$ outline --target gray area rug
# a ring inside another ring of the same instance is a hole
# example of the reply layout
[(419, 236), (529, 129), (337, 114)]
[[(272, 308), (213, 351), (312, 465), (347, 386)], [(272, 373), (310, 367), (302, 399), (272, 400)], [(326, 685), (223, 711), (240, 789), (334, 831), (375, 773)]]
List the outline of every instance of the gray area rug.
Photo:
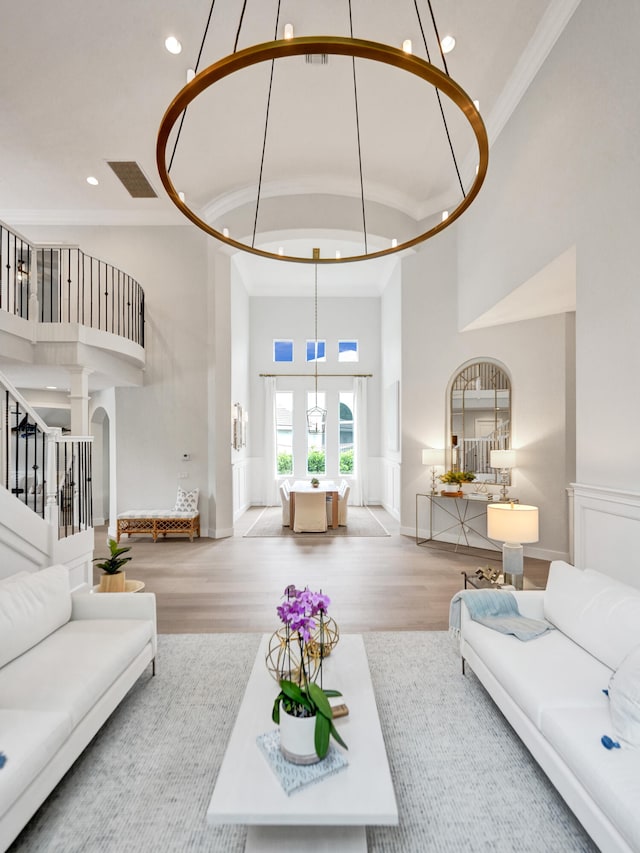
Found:
[[(239, 853), (244, 849), (245, 829), (237, 826), (208, 827), (205, 816), (217, 774), (258, 645), (258, 634), (161, 635), (157, 677), (143, 676), (9, 850), (13, 853), (129, 853), (180, 851)], [(471, 672), (462, 677), (459, 660), (445, 632), (365, 634), (365, 641), (399, 808), (400, 826), (366, 830), (371, 853), (462, 853), (468, 851), (495, 851), (499, 853), (567, 853), (597, 850)]]
[(294, 533), (291, 528), (282, 525), (282, 507), (266, 507), (252, 526), (243, 536), (248, 537), (288, 537), (304, 538), (333, 536), (346, 537), (372, 537), (389, 536), (390, 534), (367, 507), (348, 507), (347, 525), (339, 528), (333, 528), (329, 527), (326, 533)]

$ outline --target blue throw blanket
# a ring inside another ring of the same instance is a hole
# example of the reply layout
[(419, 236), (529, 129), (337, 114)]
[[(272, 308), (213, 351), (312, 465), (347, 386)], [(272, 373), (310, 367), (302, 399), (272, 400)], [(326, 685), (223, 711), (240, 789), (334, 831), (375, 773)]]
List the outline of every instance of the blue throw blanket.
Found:
[(465, 590), (457, 593), (451, 600), (449, 621), (450, 633), (459, 640), (461, 621), (461, 604), (463, 600), (469, 612), (471, 619), (492, 629), (505, 634), (511, 634), (523, 641), (531, 640), (553, 629), (552, 625), (544, 620), (538, 620), (522, 616), (519, 611), (516, 599), (510, 592), (499, 590)]

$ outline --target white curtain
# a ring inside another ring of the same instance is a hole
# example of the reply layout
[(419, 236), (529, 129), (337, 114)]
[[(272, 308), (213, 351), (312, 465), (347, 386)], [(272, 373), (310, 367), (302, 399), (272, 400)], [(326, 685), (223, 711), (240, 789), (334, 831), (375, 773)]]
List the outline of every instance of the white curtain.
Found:
[(270, 506), (278, 505), (280, 502), (276, 478), (276, 418), (275, 411), (276, 377), (265, 377), (264, 414), (264, 446), (263, 450), (264, 470), (264, 485), (265, 505)]
[(359, 506), (365, 506), (368, 492), (368, 456), (367, 425), (367, 379), (363, 377), (354, 377), (355, 441), (355, 456), (356, 460), (355, 471), (355, 477), (352, 502)]

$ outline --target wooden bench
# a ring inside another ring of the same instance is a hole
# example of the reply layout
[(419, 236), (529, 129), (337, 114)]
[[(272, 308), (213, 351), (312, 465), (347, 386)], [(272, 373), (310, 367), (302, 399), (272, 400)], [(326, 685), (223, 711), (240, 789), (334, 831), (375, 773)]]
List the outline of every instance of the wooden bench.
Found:
[(198, 512), (184, 512), (173, 510), (140, 510), (121, 513), (117, 520), (117, 542), (119, 543), (121, 535), (151, 534), (155, 543), (159, 535), (165, 536), (170, 535), (187, 535), (192, 543), (194, 535), (200, 536), (200, 521)]

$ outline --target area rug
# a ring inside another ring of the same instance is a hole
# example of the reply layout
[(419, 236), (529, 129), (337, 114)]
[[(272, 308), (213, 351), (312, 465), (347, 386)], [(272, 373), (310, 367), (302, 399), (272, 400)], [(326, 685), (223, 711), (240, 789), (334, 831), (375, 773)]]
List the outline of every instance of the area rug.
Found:
[[(145, 673), (9, 850), (13, 853), (162, 853), (185, 851), (200, 853), (242, 853), (246, 830), (238, 826), (207, 826), (206, 812), (226, 745), (259, 642), (256, 634), (160, 635), (157, 677)], [(370, 853), (459, 853), (469, 851), (500, 853), (568, 853), (597, 850), (471, 672), (462, 677), (459, 660), (445, 632), (392, 632), (365, 634), (365, 641), (401, 819), (398, 827), (368, 828), (367, 835)]]
[(347, 537), (374, 537), (389, 536), (390, 534), (367, 507), (348, 507), (347, 525), (336, 528), (329, 527), (326, 533), (294, 533), (290, 527), (282, 525), (282, 507), (266, 507), (251, 527), (243, 536), (248, 537), (275, 537), (286, 536), (302, 538), (334, 536)]

